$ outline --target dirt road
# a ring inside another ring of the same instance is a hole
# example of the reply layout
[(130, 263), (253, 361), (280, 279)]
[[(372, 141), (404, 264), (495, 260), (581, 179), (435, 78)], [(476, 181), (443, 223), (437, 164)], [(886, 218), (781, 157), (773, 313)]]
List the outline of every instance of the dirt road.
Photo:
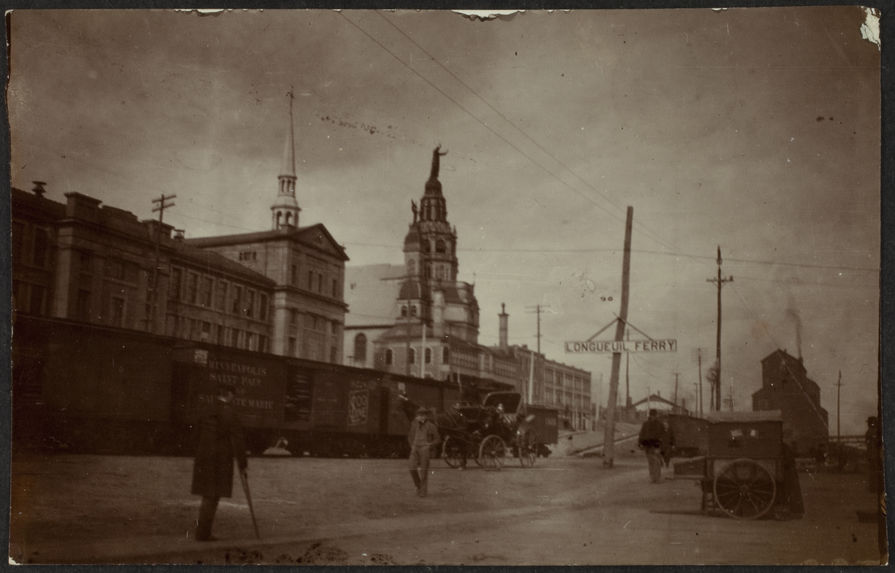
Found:
[(237, 483), (233, 498), (221, 502), (213, 533), (222, 540), (200, 544), (191, 539), (199, 499), (188, 493), (192, 463), (188, 458), (80, 456), (24, 456), (13, 461), (10, 556), (19, 563), (226, 563), (398, 565), (427, 564), (507, 565), (632, 564), (683, 564), (878, 563), (875, 524), (858, 522), (856, 510), (873, 511), (874, 500), (858, 474), (802, 474), (807, 515), (798, 521), (742, 521), (699, 514), (699, 492), (693, 482), (678, 480), (648, 484), (645, 463), (638, 455), (617, 457), (614, 469), (604, 469), (599, 458), (551, 458), (525, 470), (512, 464), (499, 472), (449, 469), (434, 460), (429, 498), (416, 498), (403, 460), (350, 460), (266, 457), (250, 459), (249, 477), (263, 541), (255, 540), (247, 505)]

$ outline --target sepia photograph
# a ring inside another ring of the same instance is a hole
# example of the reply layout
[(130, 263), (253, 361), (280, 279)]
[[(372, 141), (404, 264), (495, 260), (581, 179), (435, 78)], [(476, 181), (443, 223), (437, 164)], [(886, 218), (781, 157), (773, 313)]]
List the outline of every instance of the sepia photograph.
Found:
[(888, 564), (881, 381), (882, 129), (880, 10), (855, 6), (564, 10), (12, 10), (7, 12), (10, 157), (10, 466), (9, 564), (365, 566), (876, 565)]

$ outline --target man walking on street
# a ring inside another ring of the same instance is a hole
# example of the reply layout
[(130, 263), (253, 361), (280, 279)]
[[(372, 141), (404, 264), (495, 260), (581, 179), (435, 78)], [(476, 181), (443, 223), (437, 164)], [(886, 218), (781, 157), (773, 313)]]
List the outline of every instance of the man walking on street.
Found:
[(419, 497), (427, 497), (427, 487), (430, 453), (430, 448), (440, 442), (440, 437), (436, 426), (429, 418), (429, 410), (421, 407), (417, 410), (415, 419), (411, 422), (408, 438), (410, 446), (409, 469)]
[(247, 469), (247, 464), (243, 432), (232, 403), (235, 393), (234, 387), (230, 385), (220, 385), (217, 396), (210, 410), (199, 422), (199, 439), (195, 458), (191, 492), (203, 496), (195, 536), (196, 541), (212, 541), (216, 539), (211, 535), (212, 525), (220, 497), (232, 497), (233, 461), (235, 457), (240, 471), (244, 473)]
[(652, 483), (659, 483), (661, 480), (661, 467), (663, 462), (662, 451), (662, 447), (665, 434), (665, 430), (664, 426), (658, 418), (657, 410), (650, 408), (648, 418), (642, 426), (639, 435), (639, 447), (644, 450), (648, 461), (650, 478)]

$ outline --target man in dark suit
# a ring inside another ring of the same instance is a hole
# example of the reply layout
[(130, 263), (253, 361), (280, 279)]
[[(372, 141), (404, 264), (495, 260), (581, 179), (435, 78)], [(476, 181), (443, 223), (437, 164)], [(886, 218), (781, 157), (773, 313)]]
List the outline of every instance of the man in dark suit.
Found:
[(203, 496), (201, 504), (195, 537), (196, 541), (211, 541), (215, 539), (211, 534), (212, 525), (220, 497), (232, 497), (233, 460), (236, 459), (240, 472), (247, 472), (246, 450), (241, 426), (232, 403), (235, 393), (234, 387), (230, 385), (221, 385), (211, 408), (199, 421), (199, 437), (194, 466), (191, 493)]
[(427, 493), (430, 453), (431, 448), (440, 442), (440, 437), (436, 425), (430, 420), (430, 411), (422, 406), (417, 412), (415, 418), (411, 423), (408, 435), (408, 441), (410, 446), (409, 469), (417, 491), (417, 496), (426, 497)]

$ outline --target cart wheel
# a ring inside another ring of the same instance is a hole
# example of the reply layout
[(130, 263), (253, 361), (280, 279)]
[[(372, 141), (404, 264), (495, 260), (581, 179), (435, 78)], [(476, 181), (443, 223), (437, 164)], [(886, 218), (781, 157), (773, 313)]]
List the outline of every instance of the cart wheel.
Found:
[(713, 489), (716, 505), (727, 514), (737, 519), (754, 519), (762, 516), (771, 509), (776, 495), (776, 483), (772, 475), (762, 466), (752, 459), (741, 458), (731, 462), (715, 477)]
[(523, 468), (533, 467), (535, 463), (537, 455), (537, 446), (531, 434), (527, 432), (517, 432), (517, 442), (516, 453)]
[(479, 449), (479, 458), (480, 464), (484, 469), (499, 470), (502, 468), (504, 458), (506, 454), (506, 447), (504, 442), (498, 435), (488, 435), (482, 442)]
[(461, 465), (463, 458), (463, 445), (457, 442), (458, 440), (447, 437), (443, 440), (442, 451), (442, 457), (447, 465), (452, 468), (455, 468)]

